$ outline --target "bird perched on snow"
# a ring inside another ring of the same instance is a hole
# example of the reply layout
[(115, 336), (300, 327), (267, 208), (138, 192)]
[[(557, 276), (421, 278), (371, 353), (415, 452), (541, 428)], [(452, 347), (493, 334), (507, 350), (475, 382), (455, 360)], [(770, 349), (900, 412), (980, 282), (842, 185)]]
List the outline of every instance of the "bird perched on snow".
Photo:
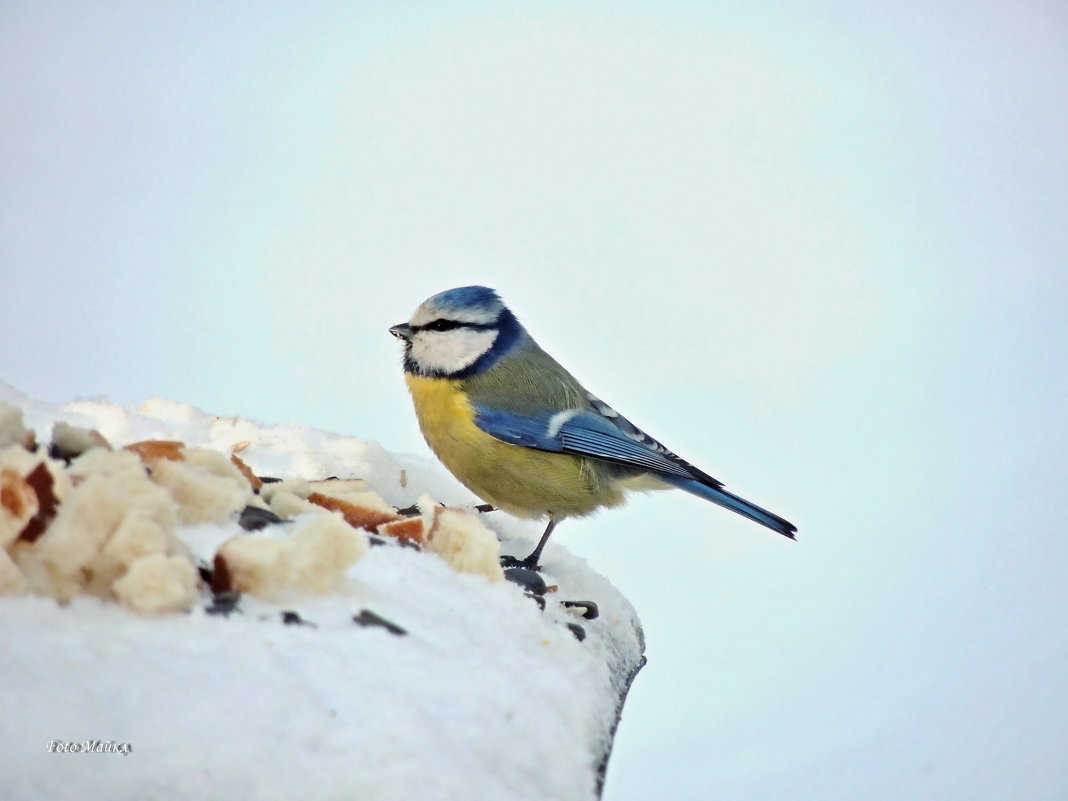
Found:
[(584, 516), (600, 508), (621, 505), (626, 490), (679, 488), (733, 511), (792, 539), (797, 528), (786, 520), (725, 490), (722, 483), (674, 454), (591, 393), (535, 342), (494, 290), (478, 285), (442, 291), (423, 302), (408, 321), (388, 329), (404, 343), (404, 369), (421, 431), (438, 458), (470, 490), (495, 507), (524, 518), (548, 518), (548, 525), (533, 553), (519, 564), (534, 568), (554, 526), (566, 517)]

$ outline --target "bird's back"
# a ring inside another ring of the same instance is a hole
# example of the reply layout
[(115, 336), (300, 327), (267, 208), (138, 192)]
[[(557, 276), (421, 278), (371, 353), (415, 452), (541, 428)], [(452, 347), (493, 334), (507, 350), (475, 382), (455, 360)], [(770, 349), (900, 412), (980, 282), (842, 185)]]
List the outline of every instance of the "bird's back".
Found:
[(491, 369), (461, 379), (461, 386), (474, 403), (492, 408), (505, 409), (514, 414), (531, 417), (576, 408), (583, 408), (589, 404), (588, 395), (579, 382), (527, 335), (515, 347), (508, 355), (495, 363)]

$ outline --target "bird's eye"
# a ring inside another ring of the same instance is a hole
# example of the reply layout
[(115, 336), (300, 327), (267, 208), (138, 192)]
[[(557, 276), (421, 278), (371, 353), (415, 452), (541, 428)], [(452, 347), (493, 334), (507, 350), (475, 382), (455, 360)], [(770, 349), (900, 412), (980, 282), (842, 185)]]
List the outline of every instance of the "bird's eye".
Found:
[(438, 319), (427, 324), (422, 327), (426, 330), (437, 331), (446, 331), (454, 329), (461, 326), (463, 324), (454, 320), (442, 319)]

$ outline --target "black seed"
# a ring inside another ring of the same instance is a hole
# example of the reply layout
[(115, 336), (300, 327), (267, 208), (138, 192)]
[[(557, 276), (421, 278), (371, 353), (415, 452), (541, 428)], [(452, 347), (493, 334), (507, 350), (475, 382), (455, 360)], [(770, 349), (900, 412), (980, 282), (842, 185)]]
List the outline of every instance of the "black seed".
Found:
[(239, 526), (247, 531), (253, 531), (261, 529), (270, 524), (276, 524), (282, 522), (281, 518), (271, 510), (253, 506), (246, 506), (240, 514), (238, 521)]
[(356, 624), (366, 627), (381, 627), (395, 635), (402, 636), (407, 634), (406, 630), (398, 625), (378, 615), (370, 610), (364, 609), (352, 618)]
[(315, 624), (305, 620), (296, 612), (291, 610), (286, 610), (281, 613), (283, 623), (286, 625), (303, 625), (315, 628)]
[(413, 549), (418, 551), (422, 550), (421, 546), (415, 541), (374, 534), (367, 534), (370, 546), (396, 546)]
[(583, 642), (586, 637), (586, 633), (582, 626), (575, 623), (568, 623), (566, 624), (578, 641)]
[(213, 595), (212, 604), (204, 609), (208, 614), (228, 616), (233, 612), (243, 612), (238, 606), (241, 595), (237, 592), (224, 592)]
[(412, 506), (402, 508), (394, 507), (396, 510), (398, 515), (409, 517), (419, 515), (421, 511), (417, 504), (410, 505)]
[(506, 579), (518, 585), (527, 591), (539, 595), (543, 595), (547, 590), (547, 586), (543, 578), (536, 572), (530, 569), (523, 567), (510, 567), (504, 570), (504, 574)]
[(599, 617), (599, 609), (597, 603), (590, 601), (563, 601), (562, 604), (565, 608), (584, 608), (582, 615), (586, 620), (593, 620)]
[(542, 596), (528, 592), (525, 593), (526, 597), (533, 599), (539, 606), (540, 610), (544, 611), (546, 607), (546, 599)]
[(282, 481), (282, 479), (277, 477), (259, 476), (259, 480), (265, 484), (274, 483), (278, 483)]
[(69, 465), (74, 457), (79, 454), (69, 454), (61, 450), (55, 442), (52, 442), (49, 447), (48, 454), (49, 457), (57, 461), (62, 460), (68, 465)]

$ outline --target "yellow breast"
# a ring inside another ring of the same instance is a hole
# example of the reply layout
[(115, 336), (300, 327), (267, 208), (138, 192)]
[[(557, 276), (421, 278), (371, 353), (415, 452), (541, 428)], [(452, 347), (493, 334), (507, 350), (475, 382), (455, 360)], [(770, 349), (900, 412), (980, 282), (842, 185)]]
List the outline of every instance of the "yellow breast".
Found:
[(599, 473), (595, 463), (569, 454), (547, 452), (504, 443), (475, 426), (475, 412), (459, 380), (421, 377), (407, 374), (406, 379), (424, 438), (441, 461), (471, 491), (494, 506), (521, 517), (540, 517), (553, 513), (557, 518), (587, 514), (599, 507), (619, 505), (623, 499), (621, 488)]

